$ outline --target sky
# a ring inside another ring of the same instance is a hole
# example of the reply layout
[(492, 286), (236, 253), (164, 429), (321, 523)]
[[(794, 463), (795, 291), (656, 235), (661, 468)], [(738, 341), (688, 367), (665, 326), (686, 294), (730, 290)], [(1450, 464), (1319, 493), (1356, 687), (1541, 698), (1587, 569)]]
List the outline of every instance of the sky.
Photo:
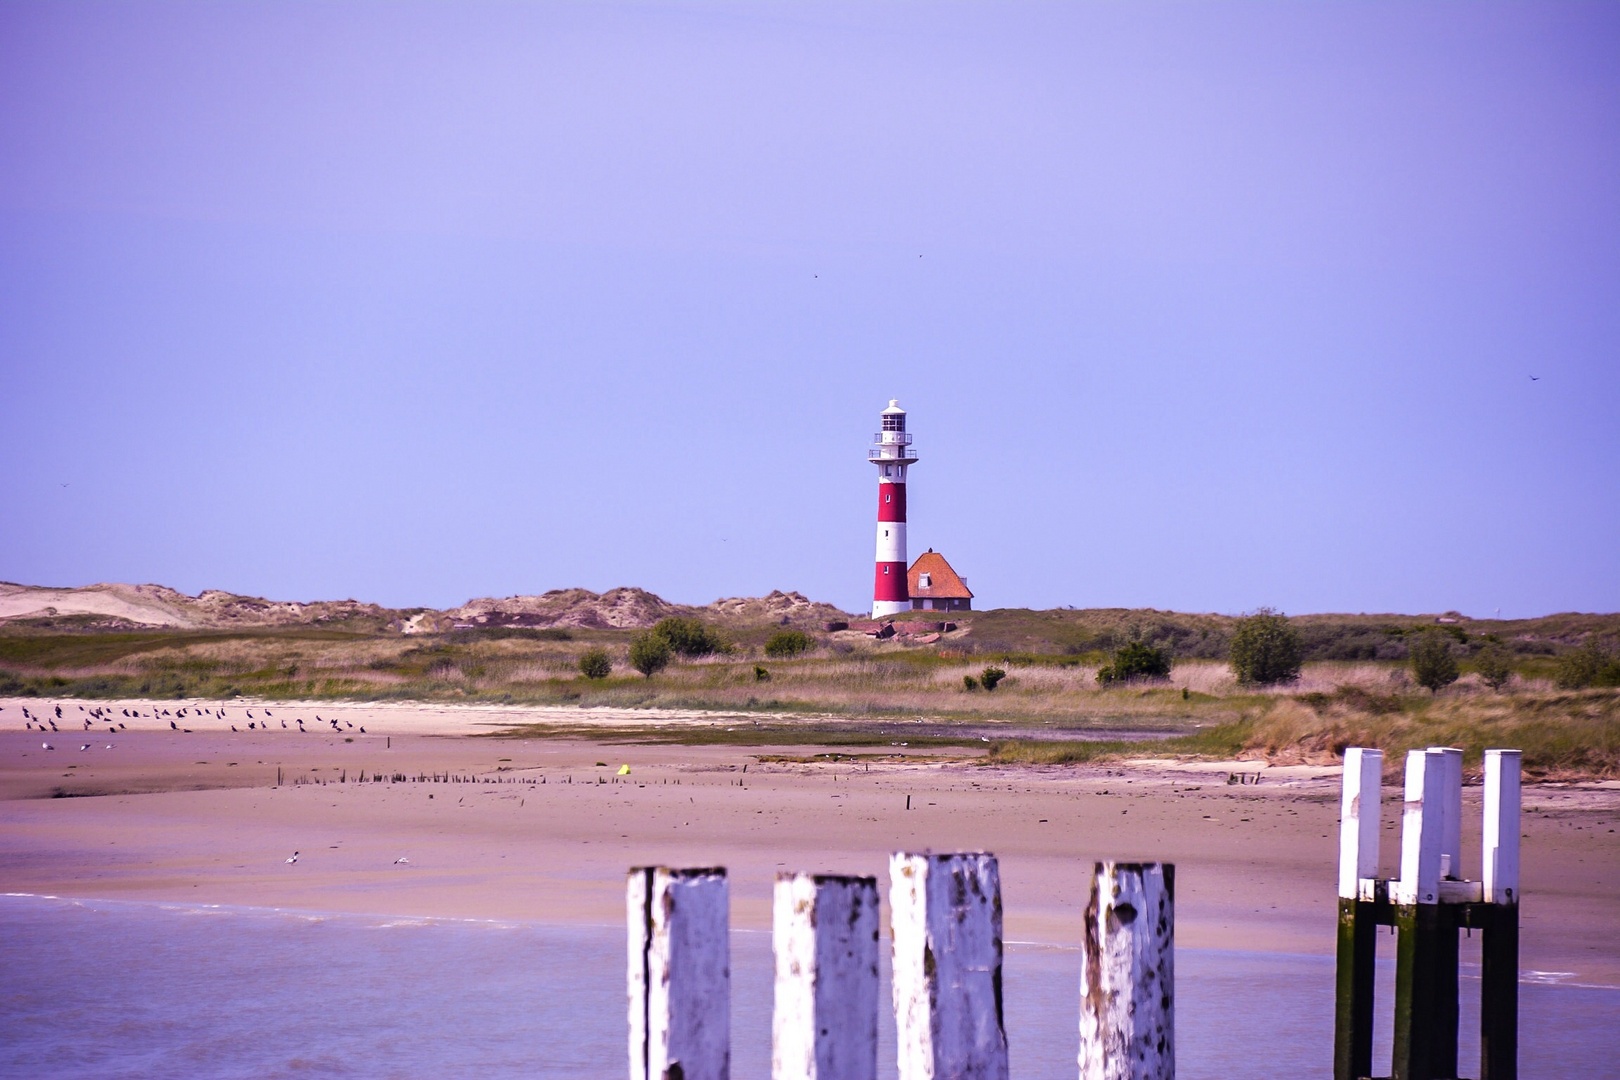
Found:
[(790, 588), (854, 611), (870, 605), (877, 481), (864, 453), (890, 397), (906, 407), (920, 457), (909, 484), (911, 556), (935, 547), (971, 582), (977, 607), (1150, 607), (1188, 611), (1460, 612), (1477, 617), (1620, 610), (1620, 4), (1565, 4), (27, 3), (0, 4), (0, 580), (62, 586), (125, 580), (268, 596), (446, 607), (477, 597), (634, 585), (686, 604)]

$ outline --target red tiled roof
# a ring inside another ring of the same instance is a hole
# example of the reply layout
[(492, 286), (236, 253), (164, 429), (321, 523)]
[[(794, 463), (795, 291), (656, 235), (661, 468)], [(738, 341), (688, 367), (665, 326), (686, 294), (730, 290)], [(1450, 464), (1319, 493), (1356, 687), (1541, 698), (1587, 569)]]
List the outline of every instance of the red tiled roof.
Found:
[[(908, 570), (908, 591), (911, 598), (970, 599), (974, 595), (941, 554), (930, 551), (918, 557)], [(922, 573), (930, 574), (930, 586), (924, 587), (919, 584)]]

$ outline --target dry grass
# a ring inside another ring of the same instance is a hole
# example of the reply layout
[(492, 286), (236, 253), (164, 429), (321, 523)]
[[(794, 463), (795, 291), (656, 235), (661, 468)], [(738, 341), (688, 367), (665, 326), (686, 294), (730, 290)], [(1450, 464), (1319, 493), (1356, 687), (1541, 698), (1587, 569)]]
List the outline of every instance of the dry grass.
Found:
[[(1330, 762), (1349, 744), (1383, 747), (1394, 770), (1402, 750), (1436, 744), (1463, 746), (1473, 764), (1486, 746), (1519, 747), (1531, 775), (1550, 777), (1620, 777), (1620, 690), (1561, 692), (1539, 679), (1519, 680), (1510, 694), (1492, 694), (1471, 674), (1437, 697), (1414, 688), (1400, 663), (1365, 661), (1308, 662), (1297, 684), (1262, 689), (1237, 687), (1223, 662), (1195, 659), (1178, 662), (1167, 681), (1103, 689), (1095, 681), (1096, 665), (1074, 657), (960, 658), (905, 644), (840, 641), (793, 661), (767, 661), (747, 651), (676, 664), (650, 681), (628, 670), (625, 633), (581, 633), (575, 640), (410, 638), (325, 633), (131, 634), (22, 641), (0, 657), (0, 694), (103, 696), (395, 699), (709, 709), (757, 715), (792, 713), (829, 718), (809, 741), (880, 737), (883, 723), (925, 721), (947, 742), (963, 724), (1004, 730), (1012, 737), (996, 745), (994, 760), (1060, 763), (1141, 751), (1128, 736), (1170, 736), (1161, 752), (1258, 756), (1274, 762)], [(576, 672), (579, 652), (597, 643), (608, 649), (616, 666), (611, 678), (587, 681)], [(995, 692), (965, 690), (963, 676), (976, 676), (991, 662), (1008, 673)], [(769, 680), (756, 679), (757, 663), (769, 670)]]

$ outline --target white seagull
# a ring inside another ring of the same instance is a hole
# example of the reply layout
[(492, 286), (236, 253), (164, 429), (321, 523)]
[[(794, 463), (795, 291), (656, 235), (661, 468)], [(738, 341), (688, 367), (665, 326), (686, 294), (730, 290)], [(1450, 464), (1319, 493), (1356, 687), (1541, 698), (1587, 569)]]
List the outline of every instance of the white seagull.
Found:
[(299, 852), (295, 851), (292, 856), (284, 861), (288, 864), (293, 864), (297, 862), (299, 857)]

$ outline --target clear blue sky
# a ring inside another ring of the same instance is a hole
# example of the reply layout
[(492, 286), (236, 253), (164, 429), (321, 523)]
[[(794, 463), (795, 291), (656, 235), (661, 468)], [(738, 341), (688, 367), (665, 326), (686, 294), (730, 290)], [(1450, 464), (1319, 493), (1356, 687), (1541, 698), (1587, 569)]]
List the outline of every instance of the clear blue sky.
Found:
[(988, 606), (1146, 606), (1191, 610), (1547, 612), (1620, 609), (1620, 4), (1493, 4), (75, 4), (7, 2), (0, 19), (0, 579), (62, 586), (114, 579), (270, 595), (448, 606), (472, 596), (637, 584), (684, 603), (789, 588), (854, 609), (869, 604), (876, 484), (864, 450), (888, 397), (908, 407), (922, 460), (910, 483), (912, 550), (942, 549)]

